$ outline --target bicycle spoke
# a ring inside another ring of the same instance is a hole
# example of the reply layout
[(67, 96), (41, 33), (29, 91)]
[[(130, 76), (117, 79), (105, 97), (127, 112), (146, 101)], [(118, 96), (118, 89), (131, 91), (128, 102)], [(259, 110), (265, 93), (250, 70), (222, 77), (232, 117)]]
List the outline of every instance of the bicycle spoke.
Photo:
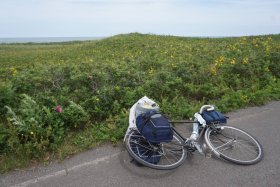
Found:
[(171, 152), (169, 153), (174, 153), (171, 155), (182, 155), (179, 153), (177, 152), (180, 151), (182, 153), (182, 151), (181, 150), (176, 150), (176, 151), (165, 148), (165, 150)]
[(172, 164), (172, 163), (166, 155), (161, 155), (166, 158), (166, 160), (170, 163), (168, 164)]
[[(179, 146), (183, 146), (180, 142), (176, 141), (177, 142), (172, 141), (172, 142), (167, 143), (169, 144), (169, 146), (174, 145)], [(162, 143), (165, 144), (166, 144), (166, 143)]]
[[(146, 151), (142, 154), (140, 155), (140, 152), (139, 154), (140, 156), (145, 156), (146, 154), (147, 153), (151, 150), (148, 150)], [(139, 149), (138, 151), (139, 153)]]
[(153, 150), (151, 147), (148, 147), (137, 142), (133, 142), (133, 143), (138, 145), (146, 149)]
[[(241, 159), (243, 157), (240, 155), (245, 155), (245, 157), (246, 158), (252, 158), (251, 155), (248, 154), (248, 152), (243, 150), (239, 144), (236, 144), (236, 149), (234, 150), (238, 150), (240, 154), (239, 155), (238, 159)], [(246, 155), (250, 155), (248, 156), (250, 157), (246, 156)], [(244, 159), (247, 160), (248, 160), (248, 159)]]
[(216, 147), (217, 150), (225, 146), (227, 146), (233, 142), (233, 140), (228, 142), (227, 142), (222, 145), (218, 147)]
[(245, 151), (249, 153), (254, 156), (255, 151), (254, 151), (243, 144), (238, 144), (239, 146), (245, 148), (244, 152)]
[(180, 160), (178, 159), (179, 157), (175, 155), (177, 154), (172, 154), (171, 152), (168, 154), (167, 152), (165, 156), (168, 155), (170, 155), (176, 160)]
[(223, 149), (218, 150), (219, 152), (223, 152), (231, 148), (232, 147), (226, 147)]

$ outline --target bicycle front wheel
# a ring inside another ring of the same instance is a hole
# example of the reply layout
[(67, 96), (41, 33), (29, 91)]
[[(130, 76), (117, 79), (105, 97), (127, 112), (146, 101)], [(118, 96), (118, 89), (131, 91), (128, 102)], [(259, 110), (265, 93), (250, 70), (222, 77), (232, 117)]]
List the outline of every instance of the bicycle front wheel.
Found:
[(136, 130), (133, 130), (128, 133), (125, 143), (127, 149), (130, 155), (139, 163), (148, 167), (156, 169), (164, 170), (173, 169), (181, 165), (185, 160), (187, 156), (187, 152), (184, 148), (184, 141), (174, 132), (173, 138), (171, 142), (165, 143), (153, 144), (149, 142)]
[(212, 128), (208, 128), (205, 133), (205, 141), (215, 155), (228, 161), (238, 164), (245, 165), (249, 165), (254, 164), (260, 161), (263, 156), (263, 152), (262, 147), (258, 141), (254, 137), (248, 133), (236, 127), (222, 125)]

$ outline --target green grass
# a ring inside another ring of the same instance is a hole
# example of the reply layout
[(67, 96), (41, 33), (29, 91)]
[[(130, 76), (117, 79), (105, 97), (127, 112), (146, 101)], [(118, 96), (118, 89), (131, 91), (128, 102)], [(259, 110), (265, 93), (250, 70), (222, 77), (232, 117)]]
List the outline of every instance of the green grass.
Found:
[[(81, 151), (97, 146), (101, 143), (108, 142), (117, 143), (123, 136), (127, 127), (128, 110), (138, 99), (145, 95), (158, 102), (163, 112), (175, 119), (186, 119), (190, 117), (204, 104), (215, 104), (222, 112), (226, 112), (249, 106), (261, 105), (271, 100), (278, 100), (280, 96), (280, 35), (257, 36), (226, 38), (193, 38), (169, 36), (147, 35), (135, 33), (111, 37), (96, 41), (32, 44), (0, 44), (0, 169), (1, 173), (20, 167), (26, 167), (30, 161), (47, 162), (51, 159), (57, 158), (61, 159)], [(62, 113), (54, 111), (58, 105), (62, 107)], [(16, 158), (17, 162), (13, 164), (12, 160)]]

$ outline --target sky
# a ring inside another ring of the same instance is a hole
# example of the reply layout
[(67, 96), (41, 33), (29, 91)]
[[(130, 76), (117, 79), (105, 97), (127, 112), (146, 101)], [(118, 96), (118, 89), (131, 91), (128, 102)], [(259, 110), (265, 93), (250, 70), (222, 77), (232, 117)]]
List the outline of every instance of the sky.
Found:
[(209, 36), (213, 37), (226, 36), (241, 36), (271, 34), (280, 34), (280, 0), (0, 0), (0, 38), (21, 37), (104, 37), (133, 32), (146, 33), (165, 35), (190, 36)]

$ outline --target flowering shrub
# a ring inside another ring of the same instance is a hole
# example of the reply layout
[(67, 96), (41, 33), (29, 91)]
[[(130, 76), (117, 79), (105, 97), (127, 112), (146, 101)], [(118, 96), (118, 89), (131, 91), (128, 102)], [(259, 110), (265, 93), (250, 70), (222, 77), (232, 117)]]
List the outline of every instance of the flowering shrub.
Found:
[(7, 143), (11, 139), (15, 139), (17, 143), (16, 147), (15, 145), (6, 147), (8, 151), (17, 151), (18, 148), (28, 156), (33, 157), (40, 157), (45, 151), (50, 150), (54, 148), (62, 141), (64, 136), (64, 132), (63, 121), (57, 117), (55, 113), (44, 107), (42, 109), (30, 96), (23, 94), (22, 99), (15, 113), (12, 108), (6, 106), (7, 112), (7, 118), (10, 125), (3, 129), (7, 131), (11, 130), (16, 135), (15, 137), (11, 136), (11, 132), (6, 138)]
[[(85, 110), (84, 111), (83, 107), (77, 104), (72, 101), (70, 101), (70, 105), (64, 110), (63, 115), (64, 122), (65, 126), (71, 129), (82, 129), (86, 126), (89, 121), (89, 116)], [(62, 113), (62, 108), (61, 111)]]

